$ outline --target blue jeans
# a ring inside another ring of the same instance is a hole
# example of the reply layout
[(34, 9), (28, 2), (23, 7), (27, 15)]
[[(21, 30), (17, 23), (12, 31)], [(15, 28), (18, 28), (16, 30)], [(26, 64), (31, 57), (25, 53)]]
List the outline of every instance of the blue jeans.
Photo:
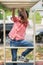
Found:
[[(10, 46), (21, 47), (33, 47), (33, 44), (24, 40), (11, 40), (10, 42)], [(16, 61), (17, 59), (17, 50), (19, 49), (11, 49), (12, 59), (12, 61)], [(33, 48), (29, 49), (30, 48), (27, 49), (20, 55), (25, 56), (33, 50)]]

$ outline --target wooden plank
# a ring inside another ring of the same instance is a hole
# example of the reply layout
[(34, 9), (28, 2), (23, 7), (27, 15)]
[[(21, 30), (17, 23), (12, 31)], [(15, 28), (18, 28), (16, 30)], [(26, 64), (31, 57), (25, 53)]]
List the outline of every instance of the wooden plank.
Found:
[(36, 4), (39, 0), (33, 0), (35, 1), (31, 0), (24, 0), (26, 1), (22, 0), (8, 0), (10, 1), (6, 0), (8, 1), (4, 0), (0, 0), (1, 3), (5, 6), (9, 8), (22, 8), (20, 7), (28, 8), (26, 7), (30, 8)]

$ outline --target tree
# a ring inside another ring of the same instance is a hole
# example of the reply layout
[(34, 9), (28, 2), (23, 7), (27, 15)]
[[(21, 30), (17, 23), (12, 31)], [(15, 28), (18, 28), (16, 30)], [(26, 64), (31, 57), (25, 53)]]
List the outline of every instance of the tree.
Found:
[[(10, 9), (5, 7), (4, 5), (0, 3), (0, 9), (3, 9), (5, 12), (5, 17), (8, 17), (6, 16), (11, 14), (11, 13)], [(3, 17), (3, 16), (0, 12), (0, 19), (4, 18)]]
[(36, 23), (39, 24), (41, 23), (41, 16), (39, 12), (37, 12), (34, 14), (36, 18)]

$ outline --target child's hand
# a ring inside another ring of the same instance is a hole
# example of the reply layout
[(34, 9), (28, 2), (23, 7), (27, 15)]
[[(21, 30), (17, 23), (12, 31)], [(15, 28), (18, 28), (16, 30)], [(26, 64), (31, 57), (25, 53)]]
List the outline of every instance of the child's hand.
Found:
[(17, 10), (21, 12), (22, 11), (20, 8)]
[(19, 8), (19, 12), (20, 10), (21, 12), (25, 10), (24, 8)]
[(26, 9), (22, 8), (20, 9), (23, 11)]

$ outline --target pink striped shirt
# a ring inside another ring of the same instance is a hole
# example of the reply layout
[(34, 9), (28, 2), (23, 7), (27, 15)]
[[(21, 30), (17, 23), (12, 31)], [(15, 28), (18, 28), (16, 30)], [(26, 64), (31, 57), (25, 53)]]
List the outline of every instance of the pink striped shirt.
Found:
[(11, 39), (14, 40), (12, 39), (20, 40), (24, 39), (25, 35), (26, 28), (28, 23), (28, 21), (24, 23), (21, 23), (21, 22), (20, 18), (16, 17), (12, 18), (12, 19), (14, 22), (14, 24), (11, 30), (8, 35), (9, 35), (10, 39)]

